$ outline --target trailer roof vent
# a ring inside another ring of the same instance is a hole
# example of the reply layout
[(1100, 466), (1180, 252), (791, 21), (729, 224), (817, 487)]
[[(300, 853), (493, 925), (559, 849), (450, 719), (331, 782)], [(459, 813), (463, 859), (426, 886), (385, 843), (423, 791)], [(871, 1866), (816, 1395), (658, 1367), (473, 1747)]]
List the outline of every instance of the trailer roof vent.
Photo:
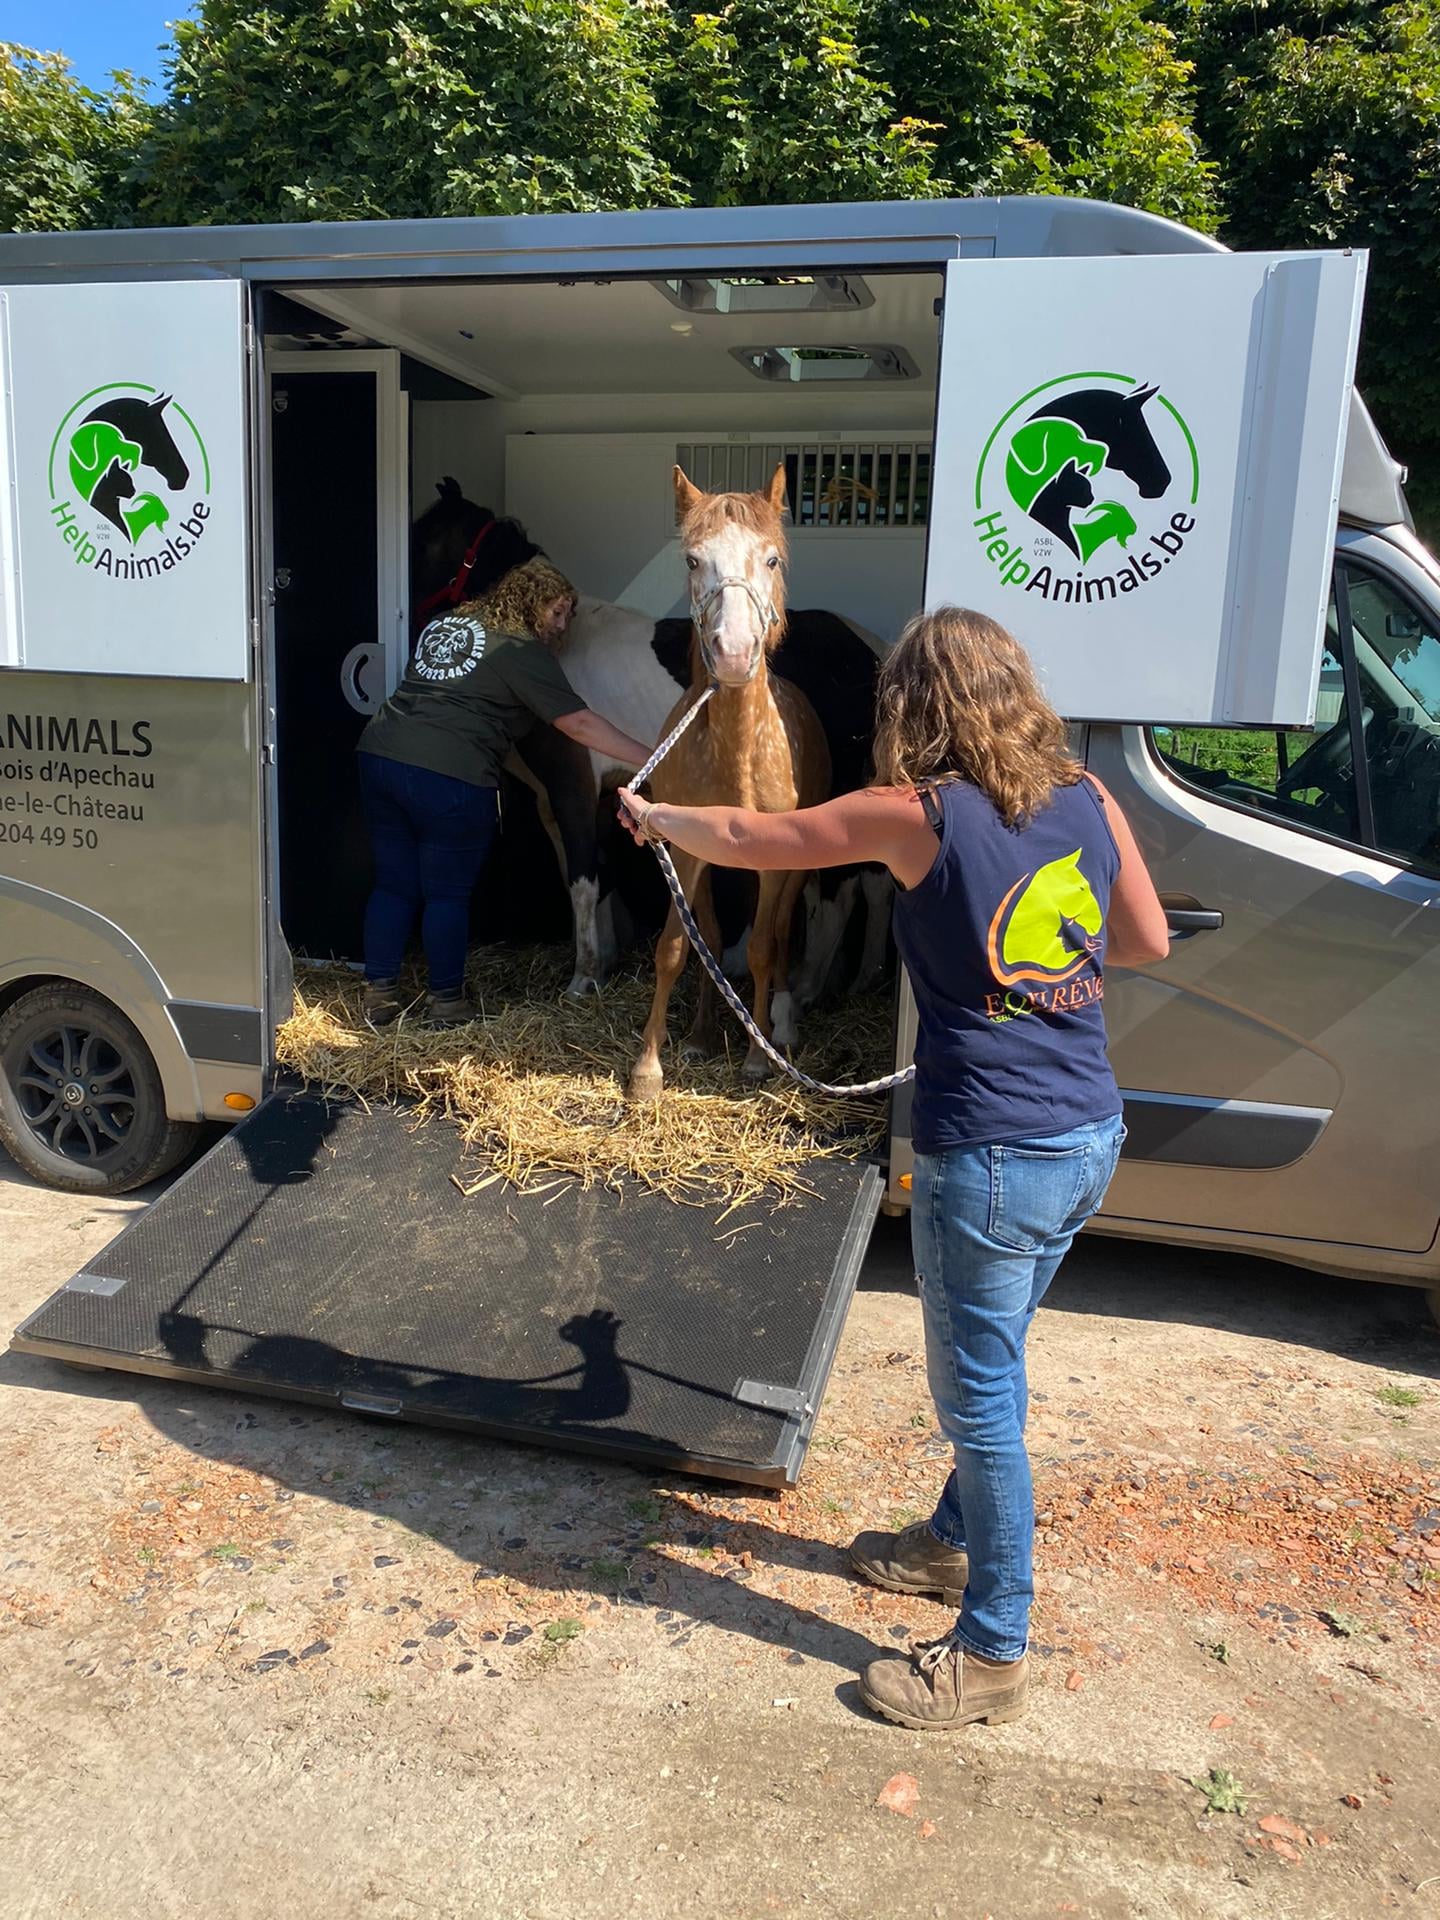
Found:
[(731, 348), (732, 356), (759, 379), (780, 384), (870, 380), (904, 380), (918, 377), (919, 369), (905, 348), (891, 344), (874, 344), (865, 346), (762, 346)]
[(732, 277), (688, 277), (667, 279), (654, 283), (665, 298), (686, 312), (726, 314), (777, 312), (859, 311), (874, 305), (874, 295), (862, 279), (853, 275), (764, 274)]

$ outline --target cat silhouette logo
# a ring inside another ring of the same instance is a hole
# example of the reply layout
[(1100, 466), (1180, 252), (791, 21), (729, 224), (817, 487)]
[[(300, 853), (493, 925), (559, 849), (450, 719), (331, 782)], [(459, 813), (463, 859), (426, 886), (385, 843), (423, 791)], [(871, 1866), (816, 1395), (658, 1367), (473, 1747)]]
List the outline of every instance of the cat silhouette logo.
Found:
[(1194, 513), (1174, 510), (1180, 501), (1193, 508), (1199, 497), (1199, 457), (1188, 425), (1159, 386), (1108, 373), (1085, 373), (1050, 381), (1028, 392), (1001, 418), (986, 443), (976, 477), (976, 531), (987, 558), (998, 568), (1001, 583), (1061, 604), (1112, 599), (1157, 579), (1179, 554), (1198, 523)]
[(1093, 964), (1101, 946), (1103, 919), (1099, 901), (1079, 865), (1080, 850), (1055, 860), (1018, 880), (998, 906), (988, 929), (987, 957), (997, 985), (1006, 989), (1024, 985), (1056, 985), (1071, 979)]
[(487, 638), (486, 629), (480, 619), (467, 615), (452, 614), (439, 617), (426, 626), (417, 640), (410, 669), (418, 677), (430, 683), (444, 683), (462, 678), (476, 666), (484, 656)]
[(172, 571), (195, 550), (209, 522), (211, 481), (208, 452), (192, 417), (170, 394), (141, 383), (113, 382), (85, 393), (65, 414), (52, 442), (49, 465), (50, 516), (77, 564), (113, 580), (156, 578)]

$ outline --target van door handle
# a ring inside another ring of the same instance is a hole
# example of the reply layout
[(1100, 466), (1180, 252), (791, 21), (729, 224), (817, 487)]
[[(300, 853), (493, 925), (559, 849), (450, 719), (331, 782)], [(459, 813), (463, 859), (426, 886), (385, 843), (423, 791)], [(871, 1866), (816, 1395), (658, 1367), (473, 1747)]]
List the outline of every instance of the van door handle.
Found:
[(1175, 937), (1186, 937), (1202, 931), (1220, 930), (1224, 924), (1224, 916), (1222, 910), (1166, 906), (1165, 911), (1169, 930)]

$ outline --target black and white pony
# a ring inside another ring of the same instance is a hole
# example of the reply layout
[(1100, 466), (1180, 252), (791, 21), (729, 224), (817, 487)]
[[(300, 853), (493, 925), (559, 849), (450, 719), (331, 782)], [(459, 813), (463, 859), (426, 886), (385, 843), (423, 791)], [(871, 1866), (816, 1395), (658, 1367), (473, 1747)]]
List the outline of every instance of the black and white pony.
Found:
[[(527, 734), (509, 763), (532, 790), (569, 888), (577, 952), (569, 992), (577, 997), (593, 990), (614, 965), (618, 950), (612, 898), (601, 871), (601, 822), (612, 792), (629, 773), (549, 727), (537, 726)], [(567, 677), (585, 703), (640, 740), (654, 741), (689, 678), (691, 632), (689, 619), (661, 619), (582, 594), (561, 655)], [(803, 690), (816, 710), (831, 749), (834, 792), (852, 791), (865, 781), (873, 728), (876, 674), (886, 646), (879, 638), (828, 610), (791, 610), (771, 668)], [(412, 600), (418, 624), (457, 600), (481, 596), (509, 571), (541, 551), (521, 525), (467, 500), (454, 478), (437, 484), (438, 500), (416, 521), (412, 536)], [(818, 999), (836, 967), (849, 923), (862, 898), (865, 906), (863, 945), (853, 980), (858, 991), (875, 984), (885, 971), (893, 884), (884, 868), (830, 869), (807, 888), (805, 952), (792, 989), (801, 1008)]]

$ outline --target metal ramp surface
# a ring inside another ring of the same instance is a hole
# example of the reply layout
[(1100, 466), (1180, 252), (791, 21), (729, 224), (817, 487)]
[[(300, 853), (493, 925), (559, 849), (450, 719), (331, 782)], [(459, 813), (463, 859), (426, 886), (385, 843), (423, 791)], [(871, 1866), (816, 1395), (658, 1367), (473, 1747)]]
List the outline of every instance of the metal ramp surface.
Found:
[(267, 1394), (775, 1487), (796, 1479), (883, 1189), (877, 1167), (820, 1158), (806, 1172), (816, 1196), (778, 1209), (756, 1204), (717, 1223), (720, 1209), (681, 1206), (645, 1191), (563, 1190), (545, 1199), (520, 1197), (499, 1182), (467, 1199), (456, 1188), (457, 1136), (443, 1124), (419, 1126), (404, 1108), (336, 1102), (305, 1091), (273, 1094), (18, 1329), (14, 1347), (64, 1360)]

